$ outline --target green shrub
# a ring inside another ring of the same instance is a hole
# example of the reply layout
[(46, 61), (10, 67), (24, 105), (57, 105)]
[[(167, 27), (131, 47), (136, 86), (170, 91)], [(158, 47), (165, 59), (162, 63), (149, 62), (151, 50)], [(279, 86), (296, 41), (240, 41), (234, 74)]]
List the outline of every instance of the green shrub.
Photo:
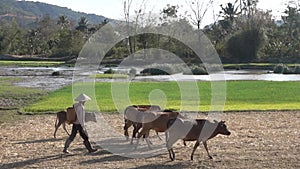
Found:
[(205, 68), (203, 67), (197, 67), (193, 69), (192, 70), (193, 75), (207, 75), (208, 74)]
[(142, 75), (169, 75), (169, 73), (163, 70), (156, 68), (147, 68), (143, 70), (140, 72)]
[(112, 67), (118, 67), (118, 65), (116, 64), (107, 64), (103, 67), (107, 68)]
[(131, 76), (135, 76), (137, 72), (137, 70), (133, 68), (131, 68), (129, 72), (130, 77)]
[(284, 66), (283, 73), (284, 74), (293, 74), (294, 73), (293, 70), (291, 70), (288, 66)]
[(274, 69), (274, 73), (290, 74), (300, 74), (300, 65), (295, 66), (295, 68), (291, 68), (286, 65), (282, 64), (279, 64), (275, 66)]
[(283, 73), (285, 65), (283, 64), (278, 64), (274, 67), (273, 72), (276, 73)]
[(52, 76), (58, 76), (62, 74), (58, 71), (54, 71), (53, 73), (52, 71)]
[(107, 69), (109, 70), (104, 71), (104, 74), (114, 74), (115, 72), (115, 71), (111, 69)]
[(300, 74), (300, 65), (297, 65), (295, 68), (294, 73), (296, 74)]
[(203, 65), (193, 65), (192, 67), (191, 65), (191, 69), (190, 71), (186, 71), (182, 74), (189, 75), (207, 75), (208, 73), (206, 69)]
[(162, 64), (164, 65), (160, 64), (161, 65), (153, 64), (155, 65), (151, 65), (151, 67), (146, 68), (140, 72), (141, 74), (148, 75), (169, 75), (177, 73), (180, 73), (184, 71), (185, 70), (181, 70), (184, 69), (182, 65), (176, 64)]

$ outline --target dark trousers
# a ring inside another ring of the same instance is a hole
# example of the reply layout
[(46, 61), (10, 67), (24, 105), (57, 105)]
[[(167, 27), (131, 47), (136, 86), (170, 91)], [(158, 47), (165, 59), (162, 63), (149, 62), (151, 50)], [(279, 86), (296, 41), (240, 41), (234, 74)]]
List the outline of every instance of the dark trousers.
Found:
[(73, 124), (71, 134), (69, 138), (70, 141), (73, 141), (75, 138), (78, 131), (79, 131), (80, 136), (81, 136), (84, 141), (88, 141), (88, 137), (84, 131), (81, 125), (79, 124)]

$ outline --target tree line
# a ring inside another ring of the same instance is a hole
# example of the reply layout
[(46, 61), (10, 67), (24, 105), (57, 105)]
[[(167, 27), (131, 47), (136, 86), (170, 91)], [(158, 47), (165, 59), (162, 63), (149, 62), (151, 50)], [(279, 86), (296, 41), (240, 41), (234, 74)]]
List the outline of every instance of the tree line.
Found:
[[(223, 62), (237, 63), (250, 62), (289, 62), (294, 63), (298, 61), (300, 57), (300, 1), (290, 1), (282, 13), (281, 22), (275, 22), (270, 11), (264, 11), (257, 8), (258, 0), (237, 0), (233, 3), (225, 3), (220, 5), (220, 10), (218, 14), (219, 19), (212, 24), (208, 25), (201, 29), (200, 27), (203, 17), (207, 14), (207, 10), (211, 9), (213, 0), (210, 0), (204, 4), (202, 0), (195, 0), (187, 1), (191, 14), (178, 14), (179, 5), (168, 5), (162, 9), (160, 15), (157, 17), (146, 15), (145, 5), (145, 1), (141, 1), (142, 5), (131, 14), (131, 6), (132, 0), (123, 0), (124, 6), (125, 25), (123, 21), (121, 26), (126, 25), (128, 32), (135, 31), (139, 28), (145, 28), (154, 27), (156, 30), (163, 26), (176, 27), (176, 25), (184, 25), (184, 29), (194, 31), (201, 30), (210, 40)], [(77, 22), (71, 22), (66, 15), (54, 19), (49, 16), (44, 16), (36, 22), (36, 26), (32, 28), (23, 28), (13, 19), (9, 21), (2, 19), (0, 25), (0, 54), (23, 55), (51, 57), (77, 56), (85, 43), (93, 34), (107, 24), (107, 20), (98, 24), (90, 25), (86, 17), (79, 18)], [(200, 62), (192, 51), (183, 44), (169, 37), (152, 34), (139, 34), (135, 36), (130, 36), (125, 40), (114, 46), (106, 55), (107, 58), (113, 60), (120, 60), (143, 49), (152, 48), (160, 48), (172, 52), (182, 58), (189, 63)]]
[(46, 57), (61, 57), (65, 56), (78, 55), (82, 47), (89, 36), (98, 30), (107, 23), (107, 19), (97, 25), (89, 25), (86, 17), (81, 17), (76, 25), (69, 20), (67, 16), (61, 16), (55, 20), (48, 15), (46, 15), (36, 22), (34, 28), (25, 28), (18, 25), (17, 21), (13, 19), (9, 21), (2, 19), (0, 26), (0, 54), (23, 55), (37, 56)]

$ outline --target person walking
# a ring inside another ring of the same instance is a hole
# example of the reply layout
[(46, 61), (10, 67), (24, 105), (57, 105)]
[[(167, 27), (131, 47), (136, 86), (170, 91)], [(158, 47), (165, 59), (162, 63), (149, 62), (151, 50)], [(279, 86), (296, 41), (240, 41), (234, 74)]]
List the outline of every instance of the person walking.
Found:
[(73, 105), (77, 116), (75, 123), (74, 121), (73, 124), (71, 134), (67, 139), (65, 142), (64, 148), (63, 151), (65, 153), (69, 153), (68, 149), (70, 145), (76, 136), (76, 135), (78, 131), (80, 135), (84, 141), (83, 142), (89, 153), (91, 153), (97, 151), (97, 149), (92, 148), (91, 144), (90, 144), (88, 135), (87, 131), (85, 127), (85, 115), (84, 106), (85, 102), (90, 100), (92, 99), (88, 96), (84, 94), (81, 94), (74, 100), (79, 102)]

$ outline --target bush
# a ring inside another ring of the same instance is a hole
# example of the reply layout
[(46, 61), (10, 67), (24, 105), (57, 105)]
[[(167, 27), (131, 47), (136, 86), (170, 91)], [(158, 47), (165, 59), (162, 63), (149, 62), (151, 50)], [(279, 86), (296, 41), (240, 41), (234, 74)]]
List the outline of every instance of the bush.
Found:
[(140, 73), (144, 75), (169, 75), (169, 73), (168, 73), (163, 70), (156, 68), (147, 68), (143, 70), (140, 72)]
[(107, 68), (112, 67), (118, 67), (118, 65), (116, 64), (107, 64), (103, 67)]
[(287, 65), (281, 64), (279, 64), (275, 66), (273, 71), (274, 73), (283, 74), (292, 74), (298, 72), (300, 72), (300, 66), (298, 69), (297, 66), (294, 70), (290, 69)]
[(238, 32), (228, 39), (227, 44), (226, 42), (227, 47), (226, 48), (229, 54), (231, 55), (232, 59), (234, 59), (239, 62), (244, 62), (242, 63), (250, 62), (256, 59), (257, 58), (257, 54), (264, 41), (264, 37), (260, 31), (259, 29), (251, 29), (247, 30), (243, 30), (239, 32)]
[(298, 64), (295, 68), (294, 73), (296, 74), (300, 74), (300, 66)]
[(195, 67), (197, 68), (193, 68), (192, 71), (193, 75), (207, 75), (208, 74), (205, 68), (203, 67)]
[(132, 68), (131, 68), (129, 72), (130, 77), (131, 76), (135, 76), (137, 72), (136, 69)]
[(276, 73), (283, 73), (284, 69), (284, 65), (282, 64), (278, 64), (274, 67), (273, 72)]
[(141, 74), (148, 75), (169, 75), (177, 73), (180, 73), (184, 71), (185, 70), (181, 70), (184, 69), (182, 65), (178, 64), (154, 64), (153, 66), (152, 64), (150, 68), (146, 68), (140, 72)]
[(283, 73), (284, 74), (293, 74), (294, 73), (288, 66), (284, 66)]
[(53, 73), (52, 71), (52, 76), (58, 76), (62, 74), (58, 71), (54, 71)]
[(186, 71), (182, 74), (189, 75), (208, 75), (208, 73), (206, 69), (203, 65), (193, 65), (195, 66), (191, 66), (191, 70), (190, 71)]
[(115, 71), (111, 69), (107, 69), (109, 70), (104, 71), (104, 74), (114, 74), (115, 72)]

